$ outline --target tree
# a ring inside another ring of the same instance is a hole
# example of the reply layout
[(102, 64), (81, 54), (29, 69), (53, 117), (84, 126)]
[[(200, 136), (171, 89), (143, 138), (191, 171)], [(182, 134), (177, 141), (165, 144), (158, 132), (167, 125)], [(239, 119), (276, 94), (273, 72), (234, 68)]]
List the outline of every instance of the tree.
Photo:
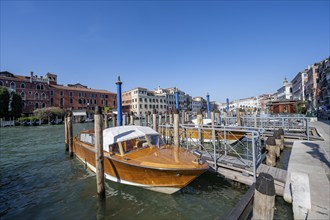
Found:
[(19, 94), (13, 93), (12, 95), (11, 110), (9, 114), (12, 117), (19, 118), (21, 116), (23, 107), (23, 104), (21, 96)]
[(8, 117), (8, 109), (10, 97), (8, 90), (4, 87), (2, 86), (0, 86), (0, 118), (7, 117)]

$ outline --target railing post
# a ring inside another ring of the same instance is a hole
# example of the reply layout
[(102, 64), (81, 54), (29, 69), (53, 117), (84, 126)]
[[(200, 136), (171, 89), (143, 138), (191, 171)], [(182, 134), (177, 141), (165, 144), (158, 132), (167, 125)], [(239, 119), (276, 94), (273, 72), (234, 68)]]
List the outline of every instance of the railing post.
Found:
[(255, 138), (255, 132), (252, 132), (252, 150), (253, 158), (252, 156), (253, 164), (253, 181), (255, 184), (256, 180), (256, 153)]
[(309, 125), (308, 118), (306, 118), (306, 127), (307, 139), (309, 142), (310, 138), (309, 135), (310, 137), (309, 132)]

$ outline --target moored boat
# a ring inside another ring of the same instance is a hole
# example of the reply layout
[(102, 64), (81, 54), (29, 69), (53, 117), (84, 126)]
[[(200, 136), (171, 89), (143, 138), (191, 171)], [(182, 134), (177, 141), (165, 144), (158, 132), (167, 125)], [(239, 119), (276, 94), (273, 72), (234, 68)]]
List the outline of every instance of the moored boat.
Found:
[[(203, 161), (199, 152), (193, 153), (185, 149), (179, 147), (175, 147), (163, 144), (157, 132), (148, 127), (136, 126), (123, 126), (119, 127), (108, 128), (103, 131), (104, 167), (106, 179), (125, 184), (142, 187), (147, 189), (164, 193), (171, 194), (181, 189), (207, 170), (209, 166), (207, 162)], [(91, 129), (86, 131), (81, 131), (74, 139), (74, 145), (73, 150), (77, 157), (95, 172), (95, 158), (94, 133)]]

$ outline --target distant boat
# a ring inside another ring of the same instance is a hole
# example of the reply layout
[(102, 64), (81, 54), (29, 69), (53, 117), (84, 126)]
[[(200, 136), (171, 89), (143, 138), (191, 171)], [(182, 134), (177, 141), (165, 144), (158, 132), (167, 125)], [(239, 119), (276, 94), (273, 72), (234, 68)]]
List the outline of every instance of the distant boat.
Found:
[[(112, 181), (140, 187), (151, 190), (164, 193), (171, 194), (181, 189), (207, 170), (210, 166), (201, 157), (201, 153), (197, 151), (191, 152), (183, 148), (165, 145), (160, 138), (157, 132), (148, 127), (136, 126), (122, 126), (120, 127), (113, 127), (103, 130), (104, 161), (105, 177)], [(74, 139), (74, 152), (79, 159), (86, 164), (91, 170), (95, 172), (95, 158), (94, 135), (94, 131), (93, 130), (81, 131)]]
[[(242, 139), (246, 136), (246, 132), (242, 131), (238, 128), (234, 132), (235, 126), (232, 127), (225, 132), (223, 131), (226, 129), (221, 129), (225, 127), (221, 126), (215, 126), (216, 130), (215, 131), (215, 135), (216, 139), (223, 141), (224, 141), (228, 144), (233, 144)], [(182, 138), (186, 138), (186, 135), (189, 140), (195, 141), (199, 141), (199, 135), (198, 124), (197, 119), (194, 119), (190, 122), (194, 123), (189, 125), (189, 124), (183, 126), (187, 129), (186, 130), (181, 127), (180, 128), (180, 132), (178, 133), (182, 134)], [(211, 119), (203, 119), (202, 126), (202, 132), (203, 142), (211, 142), (212, 140)], [(163, 129), (163, 135), (167, 137), (167, 138), (172, 135), (171, 134), (169, 130)]]

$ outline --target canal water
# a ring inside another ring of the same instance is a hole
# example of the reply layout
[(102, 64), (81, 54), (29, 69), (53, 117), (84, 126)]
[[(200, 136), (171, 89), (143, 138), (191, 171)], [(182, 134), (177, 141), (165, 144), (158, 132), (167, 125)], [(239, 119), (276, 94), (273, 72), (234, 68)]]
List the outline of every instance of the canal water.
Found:
[[(32, 127), (14, 127), (0, 128), (0, 219), (96, 219), (104, 215), (104, 219), (213, 219), (217, 217), (224, 218), (238, 202), (243, 194), (248, 190), (246, 186), (237, 186), (230, 181), (223, 178), (219, 175), (207, 172), (183, 189), (172, 195), (167, 195), (131, 186), (123, 185), (106, 180), (106, 201), (104, 209), (100, 209), (96, 192), (96, 182), (95, 175), (90, 171), (77, 159), (70, 159), (64, 145), (64, 125), (48, 125)], [(293, 219), (291, 205), (284, 202), (282, 198), (276, 197), (275, 219)], [(93, 123), (87, 124), (74, 124), (74, 135), (80, 130), (93, 128)], [(101, 216), (99, 210), (104, 210)]]

